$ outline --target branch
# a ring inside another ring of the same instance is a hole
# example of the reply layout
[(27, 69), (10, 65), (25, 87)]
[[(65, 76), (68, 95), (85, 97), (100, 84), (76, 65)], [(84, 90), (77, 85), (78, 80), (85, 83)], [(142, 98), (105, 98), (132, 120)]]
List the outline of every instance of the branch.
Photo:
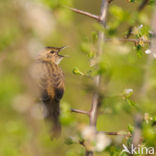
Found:
[[(108, 4), (109, 4), (109, 0), (102, 0), (102, 5), (101, 5), (101, 15), (100, 15), (100, 20), (102, 24), (105, 24), (106, 23), (106, 16), (107, 16)], [(101, 32), (103, 34), (103, 33)], [(100, 38), (100, 37), (99, 37)], [(101, 40), (101, 39), (100, 40)], [(101, 52), (100, 52), (101, 53)]]
[[(118, 38), (120, 39), (116, 39), (123, 42), (127, 42), (140, 43), (138, 42), (143, 41), (144, 43), (148, 43), (148, 44), (152, 42), (149, 40), (135, 39), (122, 38)], [(107, 41), (112, 41), (114, 39), (104, 39)]]
[(100, 21), (100, 17), (97, 15), (95, 15), (91, 13), (84, 11), (74, 8), (68, 8), (74, 12), (76, 12), (76, 13), (84, 15), (97, 20), (99, 23)]
[[(97, 117), (99, 108), (99, 101), (100, 97), (99, 93), (95, 90), (94, 94), (93, 94), (91, 107), (89, 116), (90, 118), (90, 126), (94, 126), (96, 128)], [(109, 1), (107, 0), (102, 0), (101, 10), (100, 19), (100, 23), (105, 26), (106, 24), (106, 19), (108, 8)], [(103, 50), (102, 49), (104, 38), (104, 33), (101, 31), (99, 31), (98, 46), (97, 57), (96, 59), (100, 58), (101, 55)], [(100, 88), (101, 78), (100, 74), (99, 76), (98, 74), (95, 78), (94, 76), (94, 83), (96, 88)], [(91, 151), (87, 151), (86, 154), (86, 156), (93, 156), (93, 152)]]
[(73, 112), (81, 114), (89, 115), (89, 112), (81, 110), (75, 109), (71, 109), (71, 112)]
[(104, 133), (106, 135), (114, 135), (127, 137), (131, 137), (132, 135), (128, 132), (110, 132), (102, 131), (97, 132), (100, 133)]
[[(97, 116), (99, 104), (99, 95), (97, 91), (95, 91), (94, 95), (93, 93), (92, 104), (90, 112), (90, 124), (91, 126), (95, 126), (96, 127)], [(102, 0), (101, 13), (101, 14), (100, 18), (102, 22), (100, 23), (105, 24), (106, 22), (106, 18), (108, 6), (108, 0)], [(100, 57), (102, 53), (102, 46), (104, 38), (104, 33), (100, 31), (99, 33), (98, 48), (97, 57)], [(97, 89), (98, 87), (99, 89), (100, 85), (101, 77), (102, 76), (98, 75), (94, 78), (94, 83)]]
[[(92, 99), (91, 108), (89, 112), (84, 111), (75, 109), (71, 109), (72, 112), (80, 113), (81, 114), (85, 114), (89, 115), (90, 125), (96, 128), (97, 116), (98, 115), (99, 103), (100, 96), (98, 90), (97, 92), (97, 89), (94, 92)], [(106, 25), (106, 19), (108, 8), (108, 4), (112, 2), (112, 0), (102, 0), (101, 11), (101, 12), (100, 16), (95, 15), (85, 11), (80, 10), (73, 8), (68, 8), (70, 9), (74, 12), (78, 13), (97, 20), (99, 22), (104, 26)], [(103, 50), (102, 49), (104, 38), (104, 32), (100, 31), (99, 30), (98, 47), (97, 55), (96, 59), (100, 58)], [(94, 77), (94, 84), (96, 88), (101, 88), (100, 87), (101, 77), (102, 76), (98, 75)], [(86, 156), (93, 156), (93, 151), (88, 151), (86, 148)]]
[(125, 42), (129, 42), (140, 43), (138, 42), (143, 41), (145, 43), (150, 43), (150, 41), (149, 40), (135, 39), (130, 39), (122, 38), (118, 40)]

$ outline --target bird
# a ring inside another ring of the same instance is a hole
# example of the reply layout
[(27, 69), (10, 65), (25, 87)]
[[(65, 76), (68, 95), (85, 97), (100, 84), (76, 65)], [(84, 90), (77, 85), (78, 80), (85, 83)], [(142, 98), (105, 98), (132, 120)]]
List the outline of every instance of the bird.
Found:
[(37, 85), (39, 89), (39, 95), (42, 102), (46, 110), (46, 115), (45, 117), (49, 123), (51, 128), (50, 127), (50, 131), (52, 136), (53, 137), (51, 138), (60, 136), (61, 130), (61, 125), (59, 120), (60, 112), (60, 100), (62, 99), (64, 92), (64, 74), (62, 70), (59, 66), (59, 64), (62, 60), (65, 57), (62, 55), (60, 55), (60, 51), (67, 47), (63, 46), (65, 47), (46, 47), (39, 55), (36, 59), (34, 65), (33, 69)]

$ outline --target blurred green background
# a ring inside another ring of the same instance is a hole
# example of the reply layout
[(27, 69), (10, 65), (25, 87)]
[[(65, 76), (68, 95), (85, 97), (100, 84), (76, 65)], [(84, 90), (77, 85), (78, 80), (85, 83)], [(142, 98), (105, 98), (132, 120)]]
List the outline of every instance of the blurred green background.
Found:
[[(73, 7), (88, 11), (95, 14), (100, 14), (101, 1), (79, 0), (4, 0), (0, 0), (0, 85), (0, 156), (67, 156), (84, 155), (84, 148), (78, 144), (66, 145), (65, 141), (69, 136), (76, 137), (83, 126), (88, 124), (89, 120), (86, 116), (70, 113), (70, 108), (75, 108), (85, 110), (89, 110), (91, 104), (93, 83), (92, 79), (82, 75), (74, 75), (72, 72), (74, 68), (79, 69), (83, 74), (92, 76), (98, 73), (102, 74), (102, 92), (104, 96), (101, 107), (101, 112), (98, 119), (97, 125), (97, 129), (101, 131), (119, 131), (123, 130), (128, 131), (128, 126), (133, 125), (134, 116), (138, 111), (142, 114), (147, 113), (151, 118), (156, 120), (156, 100), (155, 96), (156, 90), (156, 61), (153, 59), (147, 67), (147, 63), (150, 56), (144, 53), (149, 48), (148, 44), (143, 44), (139, 48), (132, 43), (123, 43), (113, 38), (123, 38), (125, 35), (129, 26), (134, 24), (138, 34), (133, 33), (133, 38), (143, 36), (148, 38), (151, 25), (153, 6), (149, 4), (140, 14), (135, 11), (141, 0), (136, 0), (135, 4), (127, 1), (119, 0), (113, 1), (110, 6), (107, 19), (108, 23), (106, 29), (102, 28), (95, 20), (89, 18), (72, 12), (67, 7)], [(39, 53), (39, 49), (45, 46), (63, 46), (65, 45), (70, 46), (62, 52), (70, 57), (63, 60), (60, 65), (65, 73), (65, 93), (61, 105), (62, 114), (60, 118), (63, 129), (61, 138), (51, 141), (48, 132), (47, 127), (43, 119), (38, 102), (36, 102), (35, 91), (29, 77), (29, 70), (35, 56)], [(103, 48), (103, 52), (98, 68), (90, 66), (90, 61), (97, 51), (97, 35), (99, 30), (104, 31), (107, 38), (111, 38), (112, 40), (104, 43)], [(156, 141), (155, 129), (150, 127), (150, 125), (145, 125), (143, 132), (144, 137), (149, 141), (145, 142), (149, 145), (156, 146)], [(112, 150), (121, 151), (122, 147), (115, 142), (123, 142), (118, 137), (110, 137), (114, 140), (109, 150), (94, 154), (100, 156), (109, 155)], [(131, 89), (133, 95), (127, 95), (126, 89)], [(144, 27), (139, 28), (140, 24)]]

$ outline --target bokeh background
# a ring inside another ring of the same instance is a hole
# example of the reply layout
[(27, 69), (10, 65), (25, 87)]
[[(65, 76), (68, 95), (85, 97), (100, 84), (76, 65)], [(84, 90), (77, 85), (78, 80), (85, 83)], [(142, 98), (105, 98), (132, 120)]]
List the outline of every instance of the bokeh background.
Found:
[[(138, 45), (131, 43), (117, 41), (117, 38), (122, 38), (125, 36), (129, 26), (134, 25), (136, 30), (133, 35), (133, 38), (142, 37), (149, 39), (149, 35), (151, 30), (151, 24), (153, 12), (152, 0), (144, 10), (138, 13), (136, 10), (142, 0), (138, 0), (134, 3), (121, 0), (114, 0), (110, 6), (107, 19), (107, 25), (106, 29), (102, 28), (95, 20), (84, 16), (73, 13), (68, 7), (75, 7), (96, 14), (100, 14), (101, 1), (79, 0), (5, 0), (1, 0), (0, 3), (0, 155), (3, 156), (67, 156), (84, 155), (84, 148), (78, 144), (70, 144), (68, 137), (72, 137), (76, 139), (82, 127), (89, 124), (88, 116), (70, 113), (70, 108), (75, 108), (89, 111), (92, 98), (92, 91), (94, 87), (92, 79), (87, 77), (95, 75), (98, 73), (102, 75), (101, 92), (104, 96), (101, 107), (101, 112), (98, 119), (97, 125), (97, 129), (101, 131), (129, 131), (134, 125), (134, 115), (139, 112), (144, 115), (146, 113), (147, 120), (152, 120), (156, 119), (156, 93), (156, 61), (154, 56), (148, 64), (149, 56), (145, 51), (150, 48), (148, 44), (141, 43)], [(63, 46), (65, 45), (70, 46), (61, 53), (71, 56), (62, 61), (60, 65), (65, 74), (65, 93), (61, 105), (61, 115), (60, 119), (63, 127), (61, 138), (51, 141), (48, 132), (48, 127), (44, 121), (40, 103), (37, 99), (30, 76), (30, 70), (33, 60), (44, 46)], [(98, 68), (91, 66), (94, 62), (90, 61), (97, 51), (97, 35), (99, 30), (104, 31), (107, 38), (112, 39), (104, 43), (103, 47), (103, 51)], [(112, 145), (104, 151), (94, 154), (99, 156), (110, 155), (110, 152), (121, 152), (122, 148), (121, 143), (123, 138), (114, 136), (116, 137), (110, 137), (113, 141)], [(156, 145), (156, 141), (155, 129), (151, 127), (148, 123), (141, 132), (148, 141), (146, 143), (152, 146)], [(73, 74), (73, 69), (79, 71)]]

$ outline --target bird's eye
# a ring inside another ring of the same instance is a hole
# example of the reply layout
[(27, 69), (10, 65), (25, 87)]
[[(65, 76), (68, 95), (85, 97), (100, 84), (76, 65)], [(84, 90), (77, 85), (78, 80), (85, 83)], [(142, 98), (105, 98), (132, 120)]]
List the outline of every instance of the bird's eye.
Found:
[(50, 51), (51, 54), (55, 53), (55, 51)]

